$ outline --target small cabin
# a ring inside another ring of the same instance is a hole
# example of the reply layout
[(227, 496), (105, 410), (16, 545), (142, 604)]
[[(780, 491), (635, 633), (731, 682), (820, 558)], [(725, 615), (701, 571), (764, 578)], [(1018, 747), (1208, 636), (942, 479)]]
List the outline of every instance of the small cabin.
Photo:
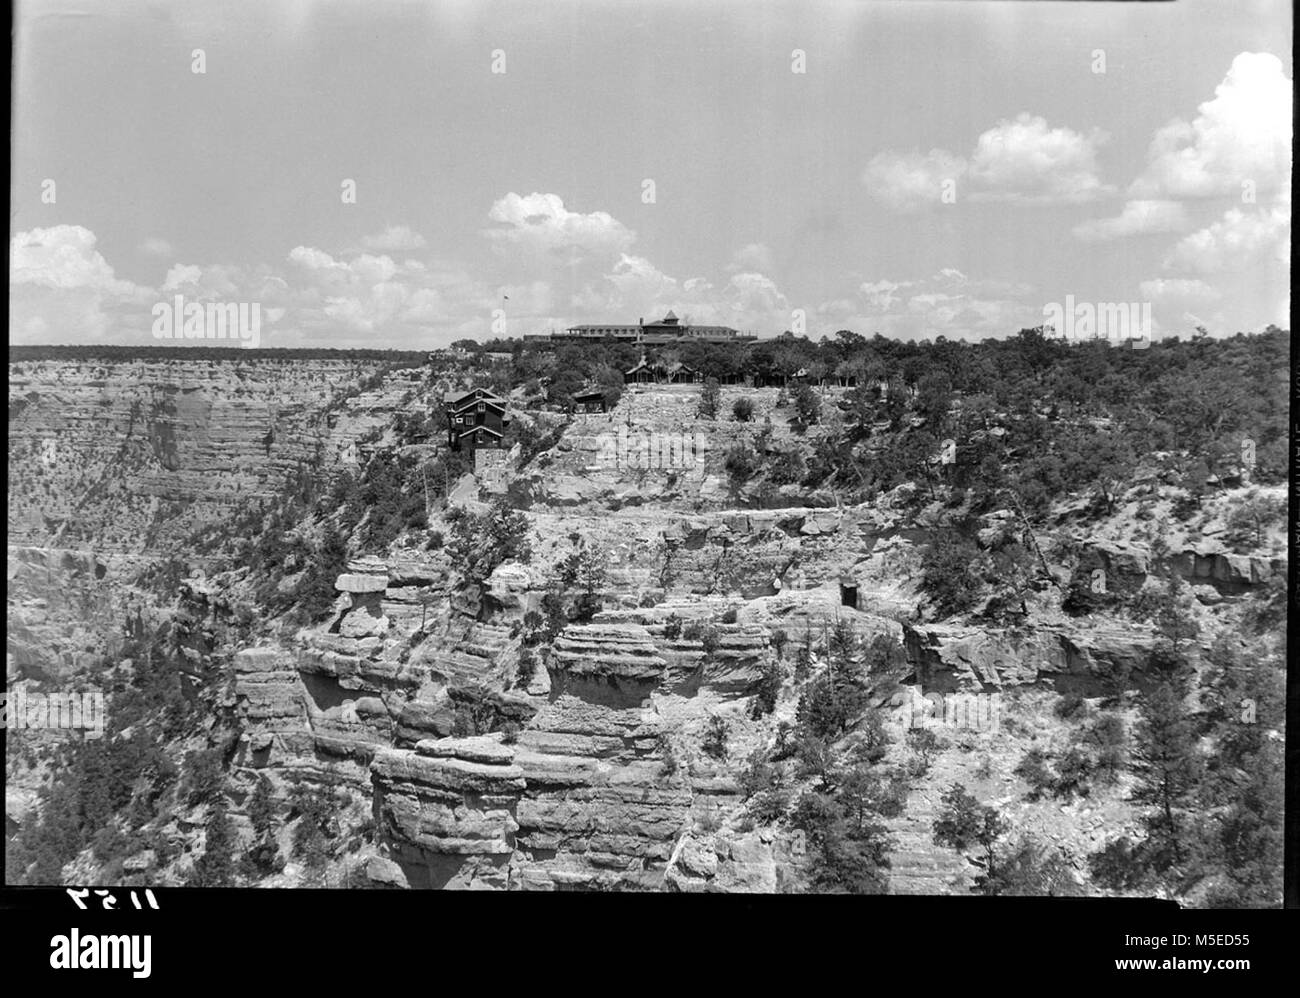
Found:
[(657, 380), (655, 369), (643, 355), (636, 365), (624, 373), (624, 383), (629, 384), (652, 383)]
[(593, 388), (581, 391), (571, 396), (575, 412), (594, 413), (603, 413), (609, 411), (603, 389)]
[(842, 606), (858, 609), (858, 586), (856, 578), (848, 573), (842, 573), (839, 578), (840, 602)]

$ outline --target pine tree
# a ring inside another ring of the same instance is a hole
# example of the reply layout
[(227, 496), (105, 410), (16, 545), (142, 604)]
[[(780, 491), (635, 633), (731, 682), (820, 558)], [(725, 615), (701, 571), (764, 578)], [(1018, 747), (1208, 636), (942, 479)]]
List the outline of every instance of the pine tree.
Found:
[(774, 659), (764, 663), (759, 681), (756, 685), (754, 702), (751, 708), (751, 717), (755, 719), (774, 712), (784, 680), (784, 670), (779, 662)]
[(809, 684), (800, 699), (796, 715), (804, 736), (833, 740), (844, 734), (867, 707), (867, 692), (863, 685), (858, 655), (860, 643), (850, 624), (840, 620), (827, 637), (828, 663), (824, 672)]
[(263, 773), (258, 778), (248, 806), (248, 815), (254, 832), (259, 838), (270, 834), (273, 830), (275, 807), (271, 783)]
[(800, 423), (806, 426), (819, 422), (821, 402), (817, 393), (808, 384), (802, 384), (797, 388), (794, 401)]
[(1071, 872), (1071, 865), (1066, 855), (1059, 849), (1039, 842), (1025, 834), (1006, 849), (999, 862), (995, 874), (986, 879), (982, 886), (985, 893), (1004, 896), (1059, 896), (1074, 895), (1080, 892)]
[(1219, 865), (1227, 880), (1207, 900), (1208, 904), (1236, 907), (1276, 907), (1282, 903), (1284, 856), (1284, 766), (1280, 745), (1269, 742), (1251, 759), (1242, 783), (1234, 788), (1234, 799), (1219, 821), (1213, 844)]
[(1192, 828), (1184, 816), (1194, 805), (1204, 767), (1197, 750), (1197, 735), (1194, 722), (1185, 705), (1186, 690), (1180, 682), (1166, 681), (1155, 687), (1146, 697), (1141, 720), (1134, 730), (1133, 769), (1139, 780), (1131, 798), (1134, 803), (1150, 809), (1143, 821), (1148, 835), (1145, 852), (1157, 872), (1181, 865), (1189, 858), (1188, 838)]
[(877, 818), (878, 813), (865, 810), (851, 818), (841, 802), (829, 794), (809, 791), (801, 795), (791, 819), (794, 825), (804, 831), (808, 846), (807, 874), (811, 887), (821, 892), (843, 892), (859, 894), (878, 894), (887, 891), (890, 841), (887, 829)]
[(976, 884), (990, 893), (996, 893), (999, 883), (999, 858), (995, 846), (1010, 828), (994, 808), (983, 805), (959, 783), (955, 783), (941, 796), (942, 810), (933, 824), (933, 836), (936, 843), (964, 853), (967, 849), (979, 849), (984, 854), (980, 857), (971, 857), (970, 862), (985, 871), (976, 878)]
[(205, 843), (204, 852), (195, 865), (193, 877), (195, 887), (218, 887), (229, 886), (233, 880), (235, 834), (223, 801), (218, 801), (211, 809), (205, 829)]
[(698, 415), (702, 418), (713, 420), (717, 418), (721, 392), (717, 378), (708, 378), (702, 390), (698, 405)]

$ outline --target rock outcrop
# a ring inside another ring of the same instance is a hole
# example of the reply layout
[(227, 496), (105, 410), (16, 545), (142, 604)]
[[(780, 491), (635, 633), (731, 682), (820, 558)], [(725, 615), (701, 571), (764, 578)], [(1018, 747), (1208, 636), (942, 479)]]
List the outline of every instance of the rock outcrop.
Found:
[(1052, 681), (1056, 687), (1090, 695), (1116, 691), (1116, 686), (1146, 664), (1155, 641), (1154, 629), (1133, 627), (1065, 625), (1055, 628), (994, 628), (951, 624), (903, 625), (903, 639), (919, 685), (926, 691), (989, 690)]

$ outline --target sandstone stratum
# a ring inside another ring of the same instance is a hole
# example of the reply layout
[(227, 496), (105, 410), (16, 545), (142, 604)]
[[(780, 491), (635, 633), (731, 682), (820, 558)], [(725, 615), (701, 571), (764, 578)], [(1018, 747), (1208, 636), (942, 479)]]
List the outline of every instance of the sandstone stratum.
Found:
[[(1079, 794), (1043, 790), (1022, 760), (1037, 750), (1057, 765), (1108, 715), (1132, 738), (1173, 641), (1178, 662), (1207, 676), (1229, 642), (1275, 658), (1283, 651), (1268, 625), (1287, 571), (1281, 520), (1263, 518), (1251, 537), (1232, 527), (1238, 506), (1283, 502), (1284, 486), (1227, 480), (1193, 504), (1161, 458), (1146, 460), (1101, 503), (1064, 493), (1032, 516), (1016, 503), (983, 503), (945, 478), (920, 414), (867, 428), (850, 449), (866, 465), (890, 447), (920, 452), (925, 476), (868, 494), (837, 480), (809, 486), (781, 465), (811, 465), (844, 434), (849, 388), (817, 387), (823, 417), (807, 423), (781, 387), (722, 386), (715, 416), (700, 416), (701, 385), (629, 385), (609, 413), (564, 414), (514, 385), (509, 396), (517, 425), (502, 469), (480, 474), (447, 449), (439, 402), (447, 390), (488, 379), (491, 368), (349, 360), (193, 360), (11, 362), (8, 683), (38, 690), (102, 684), (157, 741), (159, 759), (103, 813), (111, 832), (63, 862), (60, 875), (81, 883), (188, 883), (195, 874), (216, 807), (227, 811), (241, 851), (282, 857), (240, 869), (246, 884), (372, 888), (778, 892), (836, 889), (818, 879), (830, 847), (801, 812), (801, 798), (838, 794), (854, 772), (876, 774), (898, 799), (879, 811), (888, 893), (969, 893), (980, 872), (968, 855), (935, 842), (933, 827), (955, 782), (1065, 860), (1056, 890), (1099, 894), (1086, 858), (1143, 822), (1128, 765)], [(7, 836), (43, 819), (61, 734), (31, 731), (6, 772)], [(907, 726), (917, 700), (961, 696), (996, 698), (996, 725), (931, 724), (932, 741)], [(958, 611), (940, 607), (933, 563), (958, 524), (971, 553), (972, 593)], [(844, 669), (853, 672), (853, 713), (822, 739), (808, 738), (810, 701)], [(650, 441), (685, 432), (691, 445), (650, 461)], [(731, 415), (739, 398), (754, 404), (749, 420)], [(742, 452), (758, 470), (737, 473)]]

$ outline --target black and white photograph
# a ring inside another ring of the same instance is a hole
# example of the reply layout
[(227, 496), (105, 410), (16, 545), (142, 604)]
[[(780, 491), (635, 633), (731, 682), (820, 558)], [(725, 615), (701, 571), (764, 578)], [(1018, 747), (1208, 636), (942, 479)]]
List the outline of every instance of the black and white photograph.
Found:
[(355, 931), (390, 911), (490, 912), (505, 954), (555, 919), (597, 930), (617, 909), (699, 920), (737, 894), (777, 921), (802, 921), (795, 904), (970, 930), (1001, 912), (1027, 922), (1091, 918), (1099, 941), (1080, 971), (1159, 980), (1162, 969), (1243, 982), (1265, 956), (1211, 919), (1300, 905), (1286, 803), (1292, 433), (1291, 234), (1294, 8), (1284, 0), (1129, 2), (1018, 0), (178, 0), (17, 0), (12, 13), (4, 908), (57, 914), (25, 962), (146, 979), (167, 923), (205, 903), (248, 932), (285, 897)]

